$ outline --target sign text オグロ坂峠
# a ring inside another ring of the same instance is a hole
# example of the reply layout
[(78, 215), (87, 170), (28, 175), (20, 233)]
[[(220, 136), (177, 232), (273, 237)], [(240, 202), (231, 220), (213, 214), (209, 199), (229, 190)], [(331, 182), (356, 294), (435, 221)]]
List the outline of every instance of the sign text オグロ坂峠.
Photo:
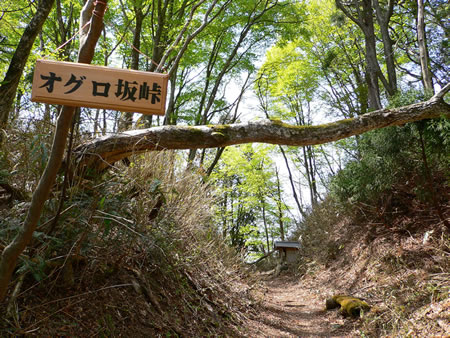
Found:
[(120, 69), (77, 63), (43, 60), (37, 60), (33, 79), (32, 94), (32, 101), (46, 103), (108, 109), (146, 114), (164, 115), (167, 90), (168, 75), (157, 73)]

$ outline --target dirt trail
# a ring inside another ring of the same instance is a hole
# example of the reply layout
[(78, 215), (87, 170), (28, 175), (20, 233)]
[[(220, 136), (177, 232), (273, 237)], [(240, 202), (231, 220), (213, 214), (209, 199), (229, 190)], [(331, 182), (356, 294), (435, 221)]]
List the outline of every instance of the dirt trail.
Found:
[(318, 290), (311, 284), (307, 282), (295, 280), (287, 277), (267, 280), (261, 308), (259, 320), (255, 321), (251, 323), (249, 336), (258, 337), (351, 337), (358, 333), (354, 331), (355, 327), (360, 322), (341, 318), (336, 311), (325, 311), (325, 296), (319, 294)]

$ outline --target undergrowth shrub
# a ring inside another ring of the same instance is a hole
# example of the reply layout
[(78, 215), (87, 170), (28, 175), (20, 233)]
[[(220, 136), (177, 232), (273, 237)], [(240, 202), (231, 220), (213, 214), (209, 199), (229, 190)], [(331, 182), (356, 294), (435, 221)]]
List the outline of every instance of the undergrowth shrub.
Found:
[(30, 195), (35, 188), (48, 159), (50, 152), (53, 133), (53, 126), (44, 125), (38, 121), (30, 119), (26, 125), (17, 124), (17, 125), (12, 124), (10, 129), (4, 133), (4, 140), (0, 147), (0, 182), (3, 181), (15, 188), (19, 189), (24, 195)]
[[(137, 156), (128, 168), (112, 177), (106, 187), (105, 193), (99, 196), (99, 214), (108, 214), (126, 218), (135, 232), (127, 231), (131, 234), (142, 233), (152, 238), (162, 249), (166, 246), (172, 248), (179, 244), (184, 248), (204, 239), (218, 239), (216, 230), (212, 223), (213, 209), (212, 194), (209, 193), (209, 188), (201, 183), (201, 177), (190, 171), (177, 171), (177, 158), (175, 152), (170, 153), (150, 154)], [(123, 226), (109, 222), (108, 217), (104, 217), (102, 226), (109, 231), (111, 237), (117, 240), (117, 228), (127, 229)], [(115, 231), (109, 230), (113, 226)]]
[[(450, 151), (450, 122), (449, 118), (443, 118), (407, 124), (401, 127), (390, 127), (369, 132), (361, 135), (358, 141), (358, 149), (359, 159), (350, 161), (332, 180), (330, 186), (331, 195), (345, 207), (355, 203), (372, 205), (378, 207), (385, 202), (387, 196), (391, 194), (393, 190), (408, 190), (423, 200), (430, 201), (433, 190), (430, 186), (430, 177), (435, 177), (439, 183), (449, 180), (450, 159), (448, 155)], [(430, 97), (412, 88), (399, 93), (390, 100), (389, 108), (403, 106), (424, 100)]]
[[(17, 300), (17, 309), (48, 302), (49, 295), (63, 299), (69, 293), (93, 294), (79, 305), (96, 320), (99, 309), (94, 306), (97, 291), (117, 285), (136, 286), (145, 297), (139, 300), (129, 292), (117, 292), (107, 301), (112, 311), (106, 310), (99, 321), (88, 323), (92, 334), (108, 323), (114, 323), (114, 332), (107, 330), (105, 334), (131, 333), (130, 326), (139, 326), (139, 316), (126, 315), (127, 321), (114, 308), (119, 306), (129, 312), (140, 311), (149, 315), (148, 324), (154, 329), (172, 334), (187, 335), (200, 332), (206, 335), (213, 335), (223, 331), (232, 332), (231, 326), (236, 325), (242, 320), (238, 310), (245, 302), (246, 297), (235, 290), (237, 280), (244, 276), (234, 250), (224, 244), (213, 221), (213, 195), (209, 187), (202, 183), (202, 177), (195, 172), (182, 170), (181, 160), (175, 151), (132, 156), (129, 168), (120, 163), (110, 172), (95, 181), (80, 179), (78, 183), (68, 189), (66, 200), (58, 224), (51, 222), (57, 206), (56, 201), (50, 201), (51, 208), (44, 214), (33, 243), (24, 253), (22, 261), (17, 270), (15, 283), (33, 287), (21, 293)], [(41, 313), (31, 311), (26, 319), (8, 322), (10, 333), (16, 332), (13, 328), (41, 320), (47, 322)], [(23, 218), (26, 208), (15, 207), (9, 213), (10, 227), (17, 229), (19, 224), (13, 220)], [(54, 326), (65, 316), (62, 312), (49, 326)], [(67, 306), (62, 301), (58, 306)], [(196, 317), (204, 318), (200, 323)]]
[[(331, 180), (330, 189), (331, 195), (345, 207), (356, 204), (360, 206), (369, 205), (379, 210), (387, 207), (395, 199), (395, 192), (413, 194), (423, 201), (431, 203), (433, 194), (436, 194), (435, 187), (449, 182), (448, 170), (450, 163), (448, 156), (450, 152), (450, 121), (445, 118), (412, 124), (401, 127), (391, 127), (367, 133), (360, 137), (359, 145), (360, 159), (351, 161)], [(424, 143), (425, 159), (422, 152), (421, 139)]]

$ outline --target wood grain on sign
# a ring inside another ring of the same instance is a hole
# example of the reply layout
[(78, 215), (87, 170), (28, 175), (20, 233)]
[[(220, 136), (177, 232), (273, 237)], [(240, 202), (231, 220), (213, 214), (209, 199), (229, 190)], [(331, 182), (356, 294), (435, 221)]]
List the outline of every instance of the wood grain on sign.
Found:
[(45, 103), (108, 109), (146, 114), (164, 115), (167, 90), (168, 75), (140, 71), (120, 69), (77, 63), (43, 60), (37, 60), (33, 79), (32, 92), (32, 101)]

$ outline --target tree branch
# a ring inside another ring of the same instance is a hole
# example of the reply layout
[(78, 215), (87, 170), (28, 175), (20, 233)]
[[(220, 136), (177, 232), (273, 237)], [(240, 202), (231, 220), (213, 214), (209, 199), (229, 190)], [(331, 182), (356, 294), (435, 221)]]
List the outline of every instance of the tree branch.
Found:
[(321, 144), (361, 134), (371, 130), (442, 116), (450, 117), (450, 106), (443, 101), (443, 96), (450, 88), (448, 84), (437, 94), (427, 101), (393, 109), (383, 109), (348, 119), (326, 124), (313, 126), (293, 126), (280, 121), (266, 120), (247, 123), (224, 125), (185, 126), (165, 126), (139, 130), (134, 130), (95, 139), (79, 146), (74, 150), (79, 168), (87, 167), (91, 170), (98, 171), (103, 170), (115, 162), (133, 154), (154, 150), (214, 148), (246, 143), (258, 142), (283, 145), (300, 146)]
[[(363, 21), (359, 18), (357, 18), (345, 7), (346, 5), (340, 0), (335, 0), (336, 7), (342, 11), (346, 16), (363, 30), (365, 29)], [(358, 4), (355, 5), (358, 6)]]

